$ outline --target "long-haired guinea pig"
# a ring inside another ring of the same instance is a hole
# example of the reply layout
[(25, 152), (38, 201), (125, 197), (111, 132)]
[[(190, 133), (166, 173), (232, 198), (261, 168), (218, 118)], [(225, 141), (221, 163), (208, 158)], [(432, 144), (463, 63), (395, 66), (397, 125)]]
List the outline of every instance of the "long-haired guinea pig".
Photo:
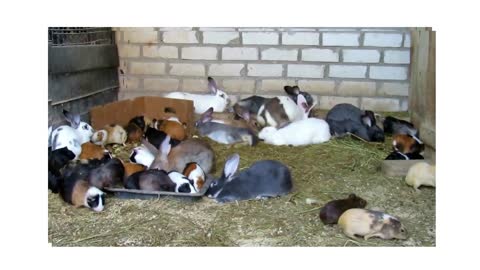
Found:
[(367, 204), (366, 200), (359, 197), (354, 194), (350, 194), (347, 199), (334, 200), (327, 203), (321, 210), (319, 216), (324, 224), (336, 224), (340, 216), (347, 210), (353, 208), (364, 208)]
[(144, 132), (138, 125), (132, 122), (129, 122), (126, 127), (125, 129), (127, 133), (127, 142), (139, 142), (142, 140)]
[(152, 121), (149, 117), (143, 116), (137, 116), (133, 118), (129, 121), (129, 123), (133, 123), (139, 127), (140, 127), (143, 132), (147, 132), (146, 131), (149, 126), (151, 126)]
[(163, 170), (149, 169), (149, 170), (137, 172), (128, 177), (125, 184), (125, 189), (135, 189), (149, 191), (167, 191), (174, 192), (176, 185), (169, 177), (167, 173)]
[(170, 136), (173, 139), (181, 141), (185, 139), (186, 139), (186, 130), (184, 126), (180, 123), (178, 121), (172, 120), (161, 120), (153, 119), (152, 122), (152, 127), (159, 130), (164, 132)]
[(379, 237), (383, 239), (405, 239), (409, 236), (406, 230), (399, 220), (399, 219), (382, 212), (357, 208), (346, 210), (339, 218), (338, 223), (344, 234), (349, 237), (355, 239), (355, 236), (363, 236), (365, 240), (367, 240), (372, 237)]
[(85, 174), (85, 166), (80, 170), (76, 170), (70, 171), (60, 183), (59, 193), (62, 199), (66, 202), (71, 204), (76, 207), (84, 206), (98, 212), (104, 210), (105, 200), (105, 194), (99, 189), (90, 185), (86, 179)]
[(124, 175), (125, 171), (124, 167), (121, 161), (117, 157), (109, 160), (105, 163), (89, 172), (88, 179), (89, 184), (96, 187), (100, 189), (107, 187), (112, 187), (123, 182)]
[(435, 171), (436, 167), (435, 165), (431, 165), (425, 162), (420, 162), (411, 166), (407, 173), (405, 180), (407, 184), (414, 187), (416, 191), (419, 191), (419, 187), (423, 185), (424, 186), (430, 186), (435, 187), (436, 183), (435, 176)]
[(206, 176), (202, 168), (195, 162), (189, 162), (191, 163), (187, 163), (183, 172), (183, 176), (184, 174), (188, 179), (192, 180), (197, 191), (200, 191), (204, 185), (206, 180)]
[(111, 156), (110, 152), (101, 146), (90, 142), (87, 142), (83, 144), (82, 143), (81, 148), (82, 150), (79, 159), (104, 159), (102, 158), (107, 157), (111, 158)]
[(421, 153), (424, 149), (424, 144), (418, 139), (412, 136), (404, 134), (397, 134), (393, 136), (392, 144), (394, 150), (400, 152), (404, 154), (413, 153)]

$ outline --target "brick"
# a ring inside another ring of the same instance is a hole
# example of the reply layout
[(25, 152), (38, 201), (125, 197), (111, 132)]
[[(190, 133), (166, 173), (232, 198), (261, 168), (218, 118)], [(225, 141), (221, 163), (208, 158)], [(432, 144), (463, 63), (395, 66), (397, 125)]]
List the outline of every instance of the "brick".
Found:
[(405, 34), (404, 47), (411, 47), (411, 37), (410, 33), (407, 33)]
[(317, 27), (318, 31), (325, 32), (353, 32), (358, 30), (354, 28), (347, 28), (339, 27), (337, 28), (318, 28)]
[(174, 46), (168, 46), (146, 45), (148, 46), (143, 46), (143, 57), (154, 58), (177, 59), (179, 55), (178, 50), (178, 48)]
[(226, 31), (230, 32), (235, 31), (235, 28), (223, 27), (202, 27), (198, 29), (201, 31), (209, 31), (207, 32), (213, 31), (211, 32), (215, 31), (226, 32)]
[(148, 32), (155, 31), (155, 28), (153, 27), (119, 27), (114, 30), (116, 31), (126, 31), (133, 32), (131, 31), (139, 32), (143, 32), (141, 31)]
[(211, 47), (184, 47), (183, 49), (182, 47), (181, 59), (206, 60), (216, 60), (217, 58), (217, 48)]
[(396, 32), (401, 31), (401, 28), (388, 28), (382, 27), (384, 28), (365, 28), (361, 29), (361, 31), (368, 32)]
[(294, 33), (290, 33), (286, 32), (288, 33), (282, 33), (282, 44), (287, 45), (319, 45), (319, 33), (301, 32)]
[(370, 78), (374, 79), (395, 80), (406, 80), (408, 76), (408, 67), (401, 67), (379, 66), (371, 66), (370, 69)]
[(247, 80), (239, 79), (237, 80), (223, 80), (223, 88), (227, 91), (239, 92), (246, 93), (254, 93), (255, 87), (255, 81), (253, 80)]
[(204, 32), (203, 35), (203, 43), (208, 44), (239, 44), (239, 37), (241, 35), (237, 32)]
[(409, 84), (408, 82), (406, 83), (382, 83), (379, 88), (378, 93), (379, 95), (394, 96), (408, 96), (409, 94)]
[(261, 53), (261, 59), (264, 60), (271, 60), (290, 61), (297, 61), (298, 51), (297, 49), (286, 49), (268, 48), (270, 49), (263, 50)]
[(346, 81), (342, 81), (339, 86), (337, 90), (338, 95), (347, 96), (374, 96), (376, 93), (376, 83), (374, 82), (362, 82)]
[(364, 46), (390, 47), (401, 47), (402, 45), (402, 34), (398, 33), (365, 33), (364, 40)]
[(371, 110), (375, 112), (391, 112), (400, 111), (400, 103), (399, 99), (391, 98), (362, 98), (360, 108), (366, 110)]
[(358, 33), (323, 33), (322, 39), (323, 41), (323, 46), (359, 46), (359, 40), (360, 34)]
[(123, 38), (124, 42), (131, 43), (157, 43), (159, 42), (158, 37), (158, 32), (154, 31), (125, 31), (127, 32), (123, 32)]
[(138, 89), (139, 87), (139, 83), (140, 79), (132, 77), (120, 76), (119, 77), (120, 90), (131, 90)]
[(279, 41), (279, 37), (278, 33), (260, 32), (245, 32), (247, 33), (242, 33), (243, 40), (243, 44), (260, 44), (273, 45), (277, 45)]
[(289, 31), (294, 32), (315, 32), (316, 30), (316, 28), (279, 28), (278, 31), (282, 31), (289, 32)]
[(207, 79), (184, 79), (182, 83), (182, 91), (189, 92), (206, 93), (210, 93), (210, 91), (208, 88), (208, 83)]
[(251, 31), (249, 32), (253, 31), (255, 32), (270, 31), (277, 31), (273, 28), (260, 28), (251, 27), (247, 28), (239, 28), (239, 31), (246, 32)]
[(380, 52), (376, 50), (362, 50), (350, 49), (347, 49), (343, 50), (343, 62), (360, 63), (378, 63), (380, 60)]
[(183, 76), (187, 75), (194, 76), (205, 76), (205, 69), (204, 65), (200, 64), (193, 64), (177, 63), (173, 63), (171, 64), (170, 65), (171, 69), (169, 74), (174, 75), (178, 75)]
[(258, 49), (256, 48), (234, 47), (235, 48), (226, 47), (222, 49), (222, 60), (258, 60)]
[(404, 99), (403, 98), (400, 102), (400, 111), (408, 111), (409, 107), (409, 105), (408, 98)]
[(262, 80), (260, 90), (265, 91), (284, 91), (284, 86), (289, 85), (291, 86), (296, 84), (294, 80), (278, 79), (269, 79), (267, 80)]
[(339, 60), (339, 54), (338, 50), (328, 49), (303, 49), (302, 52), (302, 61), (309, 61), (330, 62), (338, 62)]
[(211, 64), (209, 68), (208, 75), (213, 76), (241, 76), (241, 72), (244, 67), (244, 64)]
[(145, 78), (144, 81), (144, 89), (148, 90), (165, 91), (177, 91), (178, 89), (179, 84), (179, 80), (175, 79), (152, 78), (151, 78)]
[(194, 31), (169, 31), (163, 33), (163, 42), (166, 43), (197, 43), (199, 42), (196, 36), (196, 32)]
[(128, 57), (139, 57), (140, 55), (140, 46), (133, 45), (117, 44), (118, 52), (119, 57), (123, 58)]
[(325, 110), (329, 110), (333, 107), (338, 104), (344, 103), (348, 103), (358, 107), (359, 105), (359, 98), (355, 97), (348, 97), (328, 96), (321, 96), (319, 99), (319, 109)]
[(401, 51), (389, 50), (385, 50), (384, 53), (384, 62), (386, 63), (399, 64), (409, 64), (410, 62), (410, 51)]
[(329, 77), (350, 78), (365, 78), (366, 76), (367, 67), (365, 66), (361, 66), (339, 65), (330, 65), (329, 70)]
[(187, 31), (192, 30), (192, 27), (160, 27), (159, 30), (162, 31)]
[(335, 82), (333, 81), (308, 80), (299, 80), (298, 85), (301, 90), (304, 91), (308, 92), (312, 94), (333, 94), (334, 92), (335, 86)]
[(151, 62), (131, 62), (130, 65), (130, 73), (133, 74), (156, 75), (161, 75), (165, 74), (165, 63)]
[(294, 77), (313, 78), (323, 78), (325, 66), (323, 65), (312, 65), (294, 64), (290, 65), (289, 63), (288, 68), (287, 77)]
[(248, 70), (248, 76), (281, 76), (282, 74), (283, 68), (281, 64), (248, 64), (247, 68)]

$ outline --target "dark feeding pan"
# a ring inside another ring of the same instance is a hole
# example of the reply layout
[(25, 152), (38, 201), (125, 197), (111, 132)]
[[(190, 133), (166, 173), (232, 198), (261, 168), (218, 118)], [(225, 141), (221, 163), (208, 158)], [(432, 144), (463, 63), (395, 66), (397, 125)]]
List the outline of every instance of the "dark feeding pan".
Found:
[(196, 201), (201, 199), (205, 194), (210, 184), (214, 180), (214, 176), (208, 175), (204, 185), (201, 190), (197, 193), (182, 193), (162, 191), (147, 191), (134, 189), (116, 188), (104, 188), (108, 193), (112, 194), (116, 197), (122, 199), (159, 199), (164, 197), (168, 197), (182, 200), (187, 201)]

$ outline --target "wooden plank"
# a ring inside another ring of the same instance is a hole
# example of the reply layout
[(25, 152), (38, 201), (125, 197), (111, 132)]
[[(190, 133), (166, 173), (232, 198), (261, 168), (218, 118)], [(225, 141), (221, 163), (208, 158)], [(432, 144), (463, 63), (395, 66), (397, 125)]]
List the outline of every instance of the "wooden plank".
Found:
[(49, 74), (64, 73), (77, 72), (85, 70), (107, 68), (115, 68), (119, 66), (119, 59), (116, 45), (112, 44), (107, 45), (93, 45), (71, 46), (57, 46), (59, 47), (49, 46), (48, 52), (49, 62)]
[(426, 160), (383, 160), (381, 165), (381, 169), (384, 174), (388, 176), (406, 176), (407, 173), (410, 167), (415, 164), (421, 162), (426, 162), (430, 164), (433, 163), (429, 160), (425, 159)]

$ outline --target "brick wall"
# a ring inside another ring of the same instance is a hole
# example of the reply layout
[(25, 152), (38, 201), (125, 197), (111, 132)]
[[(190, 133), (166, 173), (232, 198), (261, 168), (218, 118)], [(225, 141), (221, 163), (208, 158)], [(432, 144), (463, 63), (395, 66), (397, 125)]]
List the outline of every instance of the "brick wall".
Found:
[(153, 28), (115, 28), (120, 60), (119, 75), (120, 85), (119, 100), (144, 95), (160, 95), (165, 92), (178, 91), (208, 93), (206, 76), (212, 76), (226, 90), (233, 99), (246, 97), (254, 94), (266, 96), (284, 95), (283, 86), (297, 84), (304, 90), (318, 97), (318, 108), (328, 109), (338, 103), (347, 102), (363, 108), (378, 111), (406, 111), (408, 107), (408, 97), (410, 77), (410, 34), (408, 28), (201, 28)]

